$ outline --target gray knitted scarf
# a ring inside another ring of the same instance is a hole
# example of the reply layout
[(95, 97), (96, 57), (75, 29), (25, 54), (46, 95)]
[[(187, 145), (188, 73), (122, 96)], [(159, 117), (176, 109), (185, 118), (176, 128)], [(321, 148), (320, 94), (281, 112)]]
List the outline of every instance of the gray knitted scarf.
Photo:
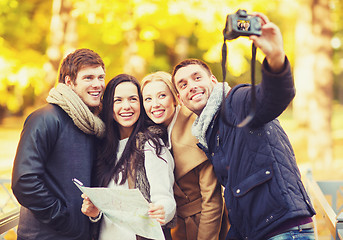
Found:
[(95, 135), (100, 138), (104, 136), (105, 130), (105, 126), (102, 120), (98, 117), (92, 113), (88, 107), (76, 93), (69, 87), (63, 83), (59, 83), (56, 87), (50, 90), (49, 95), (46, 99), (48, 103), (56, 104), (62, 108), (69, 116), (73, 121), (76, 126), (85, 133), (88, 134)]
[[(197, 117), (192, 126), (192, 133), (199, 141), (204, 147), (208, 148), (208, 146), (206, 140), (206, 132), (214, 116), (217, 112), (221, 105), (223, 97), (223, 84), (221, 83), (217, 83), (214, 87), (205, 107), (204, 108), (199, 116)], [(230, 88), (226, 82), (224, 85), (224, 89), (225, 95), (229, 92)]]

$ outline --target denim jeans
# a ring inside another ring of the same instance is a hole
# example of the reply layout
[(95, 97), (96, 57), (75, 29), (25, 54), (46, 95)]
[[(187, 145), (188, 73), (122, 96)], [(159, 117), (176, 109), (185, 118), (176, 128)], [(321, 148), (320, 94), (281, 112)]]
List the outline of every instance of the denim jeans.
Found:
[(269, 240), (315, 240), (314, 231), (313, 229), (304, 229), (300, 231), (299, 230), (291, 231), (279, 234), (268, 239)]

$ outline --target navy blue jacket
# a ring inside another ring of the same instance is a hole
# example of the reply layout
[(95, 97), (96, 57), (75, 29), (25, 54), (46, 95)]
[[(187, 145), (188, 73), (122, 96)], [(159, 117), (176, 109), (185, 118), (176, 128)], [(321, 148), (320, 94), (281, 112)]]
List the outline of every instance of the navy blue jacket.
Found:
[[(256, 86), (256, 115), (248, 126), (240, 128), (225, 125), (222, 118), (223, 113), (219, 111), (213, 119), (206, 133), (206, 138), (208, 149), (199, 144), (212, 162), (216, 175), (225, 189), (224, 195), (228, 210), (231, 227), (227, 239), (251, 239), (256, 240), (265, 239), (266, 235), (286, 220), (300, 216), (309, 217), (315, 214), (313, 207), (301, 181), (293, 150), (286, 134), (276, 118), (283, 112), (292, 100), (295, 94), (294, 85), (289, 63), (286, 58), (285, 68), (281, 73), (273, 74), (268, 71), (266, 60), (263, 64), (262, 73), (263, 78), (262, 83)], [(237, 124), (248, 115), (250, 110), (251, 94), (249, 85), (238, 85), (230, 91), (225, 100), (225, 117), (232, 123)]]
[(15, 158), (12, 177), (12, 190), (21, 206), (18, 230), (18, 239), (33, 240), (85, 240), (90, 239), (90, 221), (81, 211), (82, 200), (81, 193), (71, 180), (77, 178), (89, 187), (91, 183), (91, 171), (95, 154), (94, 144), (95, 136), (87, 135), (75, 126), (71, 118), (58, 105), (48, 104), (42, 108), (34, 112), (26, 119)]

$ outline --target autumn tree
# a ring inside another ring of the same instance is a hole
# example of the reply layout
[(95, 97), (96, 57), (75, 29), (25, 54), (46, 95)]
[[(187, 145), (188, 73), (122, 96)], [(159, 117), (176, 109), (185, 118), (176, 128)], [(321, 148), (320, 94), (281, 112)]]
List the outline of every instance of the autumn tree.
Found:
[(74, 9), (72, 0), (53, 0), (52, 2), (50, 26), (49, 38), (47, 39), (48, 44), (46, 52), (49, 60), (45, 66), (46, 74), (46, 80), (50, 87), (54, 86), (56, 82), (59, 64), (64, 55), (73, 51), (77, 46), (77, 41), (78, 37), (77, 32), (77, 22), (76, 18), (71, 14)]
[(50, 5), (49, 1), (33, 0), (4, 0), (0, 2), (0, 97), (0, 119), (9, 112), (13, 114), (23, 114), (25, 109), (40, 100), (36, 97), (41, 95), (45, 91), (46, 85), (44, 79), (44, 72), (43, 67), (46, 60), (44, 53), (46, 45), (46, 36), (50, 30), (46, 26), (46, 22), (49, 22), (50, 16)]

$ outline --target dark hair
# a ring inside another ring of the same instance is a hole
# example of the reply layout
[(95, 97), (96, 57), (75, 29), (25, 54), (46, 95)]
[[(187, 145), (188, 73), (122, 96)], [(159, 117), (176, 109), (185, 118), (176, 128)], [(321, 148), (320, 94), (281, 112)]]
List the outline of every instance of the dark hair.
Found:
[(90, 66), (94, 67), (101, 66), (105, 71), (105, 66), (100, 56), (92, 50), (83, 48), (85, 49), (78, 49), (71, 53), (65, 58), (61, 64), (59, 72), (59, 80), (57, 80), (61, 83), (65, 83), (65, 76), (69, 76), (71, 80), (74, 84), (78, 73), (82, 68)]
[[(138, 148), (136, 141), (139, 133), (143, 133), (146, 138), (147, 139), (152, 141), (152, 145), (155, 146), (157, 155), (160, 156), (162, 150), (162, 146), (159, 140), (159, 137), (167, 135), (166, 130), (161, 127), (155, 126), (163, 132), (163, 135), (157, 134), (148, 130), (150, 126), (155, 125), (147, 116), (144, 110), (143, 103), (143, 99), (138, 80), (130, 75), (124, 74), (120, 74), (110, 80), (106, 87), (103, 98), (103, 107), (99, 117), (104, 121), (106, 128), (106, 134), (104, 139), (98, 141), (98, 153), (95, 173), (96, 185), (106, 187), (113, 177), (116, 183), (118, 183), (120, 171), (122, 174), (122, 178), (119, 184), (123, 184), (131, 173), (130, 168), (135, 166), (135, 160), (143, 154)], [(113, 100), (116, 87), (123, 82), (131, 82), (136, 86), (139, 98), (141, 111), (139, 117), (129, 138), (121, 157), (117, 161), (117, 154), (120, 136), (118, 123), (113, 118)]]
[(185, 67), (189, 65), (199, 65), (204, 68), (209, 75), (210, 77), (212, 74), (212, 72), (209, 66), (204, 62), (198, 59), (186, 59), (182, 61), (175, 66), (172, 73), (172, 81), (174, 84), (175, 86), (175, 75), (177, 71), (181, 68)]

